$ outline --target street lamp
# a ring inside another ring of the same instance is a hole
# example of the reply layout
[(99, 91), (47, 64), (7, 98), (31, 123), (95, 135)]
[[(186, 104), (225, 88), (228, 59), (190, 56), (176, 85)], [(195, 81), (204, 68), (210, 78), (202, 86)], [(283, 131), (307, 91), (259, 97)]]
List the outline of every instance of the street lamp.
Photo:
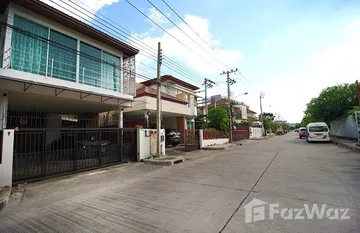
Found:
[(264, 92), (260, 92), (260, 109), (261, 113), (260, 114), (261, 118), (262, 126), (264, 130), (264, 136), (266, 135), (265, 132), (264, 123), (263, 118), (262, 103), (262, 99), (264, 98), (265, 94)]
[(241, 96), (249, 94), (247, 93), (249, 92), (244, 92), (246, 93), (243, 93), (234, 97), (231, 97), (234, 99)]

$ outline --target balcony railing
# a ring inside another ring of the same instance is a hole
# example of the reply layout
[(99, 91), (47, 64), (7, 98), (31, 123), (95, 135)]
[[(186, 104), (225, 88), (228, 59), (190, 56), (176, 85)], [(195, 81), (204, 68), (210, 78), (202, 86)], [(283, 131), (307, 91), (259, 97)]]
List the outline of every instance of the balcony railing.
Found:
[[(116, 67), (119, 69), (119, 77), (109, 76), (105, 76), (105, 73), (85, 68), (61, 61), (55, 57), (47, 57), (14, 48), (9, 48), (5, 53), (3, 67), (5, 69), (11, 69), (44, 76), (47, 77), (83, 84), (117, 92), (134, 96), (135, 94), (135, 64), (135, 57), (131, 57), (127, 59), (124, 59), (123, 64), (127, 68), (123, 68), (121, 73), (120, 67)], [(112, 72), (116, 72), (116, 68), (115, 70)]]

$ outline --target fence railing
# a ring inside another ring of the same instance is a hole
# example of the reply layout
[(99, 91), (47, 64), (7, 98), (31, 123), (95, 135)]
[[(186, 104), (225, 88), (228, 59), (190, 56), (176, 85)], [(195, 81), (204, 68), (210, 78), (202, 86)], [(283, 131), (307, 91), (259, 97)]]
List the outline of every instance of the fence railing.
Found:
[(238, 129), (234, 130), (232, 130), (232, 139), (233, 141), (237, 141), (242, 140), (249, 139), (250, 135), (249, 127), (239, 127)]
[(30, 180), (38, 180), (53, 176), (67, 174), (96, 168), (112, 164), (132, 161), (136, 161), (137, 155), (137, 144), (136, 129), (122, 129), (112, 128), (104, 129), (97, 128), (81, 129), (83, 128), (71, 129), (62, 128), (60, 129), (51, 129), (21, 130), (15, 133), (14, 140), (13, 182), (17, 183)]
[(204, 130), (203, 133), (203, 138), (204, 140), (217, 139), (228, 138), (228, 133), (226, 131), (212, 130)]

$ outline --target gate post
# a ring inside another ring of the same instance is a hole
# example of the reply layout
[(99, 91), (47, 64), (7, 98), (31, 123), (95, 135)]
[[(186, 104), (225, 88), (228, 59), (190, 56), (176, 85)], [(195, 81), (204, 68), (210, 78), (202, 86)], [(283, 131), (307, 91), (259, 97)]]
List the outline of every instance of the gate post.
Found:
[(12, 187), (13, 164), (13, 159), (14, 137), (14, 130), (2, 130), (2, 140), (0, 140), (1, 149), (0, 154), (0, 187), (4, 186), (8, 186)]
[(200, 149), (204, 148), (203, 147), (203, 129), (199, 129), (199, 141)]

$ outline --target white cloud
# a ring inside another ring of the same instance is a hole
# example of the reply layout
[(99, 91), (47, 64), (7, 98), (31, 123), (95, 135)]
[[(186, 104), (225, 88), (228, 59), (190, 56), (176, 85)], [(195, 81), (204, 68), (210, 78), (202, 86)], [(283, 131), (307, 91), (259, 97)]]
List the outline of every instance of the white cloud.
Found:
[(263, 46), (267, 46), (272, 42), (273, 38), (272, 36), (267, 36), (263, 39), (262, 44)]
[(69, 15), (73, 17), (82, 21), (87, 21), (92, 19), (98, 10), (105, 6), (110, 5), (119, 1), (120, 0), (71, 0), (73, 1), (65, 0), (40, 0), (43, 2)]
[(174, 26), (167, 29), (168, 32), (188, 47), (189, 49), (180, 44), (173, 38), (164, 32), (154, 37), (154, 33), (145, 33), (141, 40), (150, 47), (157, 49), (157, 43), (161, 42), (163, 54), (168, 56), (185, 64), (187, 68), (193, 69), (202, 75), (206, 76), (213, 75), (218, 75), (225, 67), (219, 60), (233, 67), (238, 67), (242, 57), (241, 51), (218, 49), (216, 53), (202, 40), (204, 40), (213, 47), (216, 47), (220, 45), (220, 40), (216, 39), (210, 31), (209, 21), (199, 16), (189, 15), (185, 15), (184, 19), (201, 37), (200, 39), (191, 29), (187, 27), (185, 23), (178, 23), (177, 25), (188, 35), (197, 43), (195, 43)]
[[(165, 16), (161, 14), (158, 10), (154, 8), (150, 8), (149, 10), (149, 14), (148, 17), (156, 23), (160, 25), (169, 23), (169, 22)], [(168, 18), (170, 15), (170, 13), (165, 13), (165, 14)]]

